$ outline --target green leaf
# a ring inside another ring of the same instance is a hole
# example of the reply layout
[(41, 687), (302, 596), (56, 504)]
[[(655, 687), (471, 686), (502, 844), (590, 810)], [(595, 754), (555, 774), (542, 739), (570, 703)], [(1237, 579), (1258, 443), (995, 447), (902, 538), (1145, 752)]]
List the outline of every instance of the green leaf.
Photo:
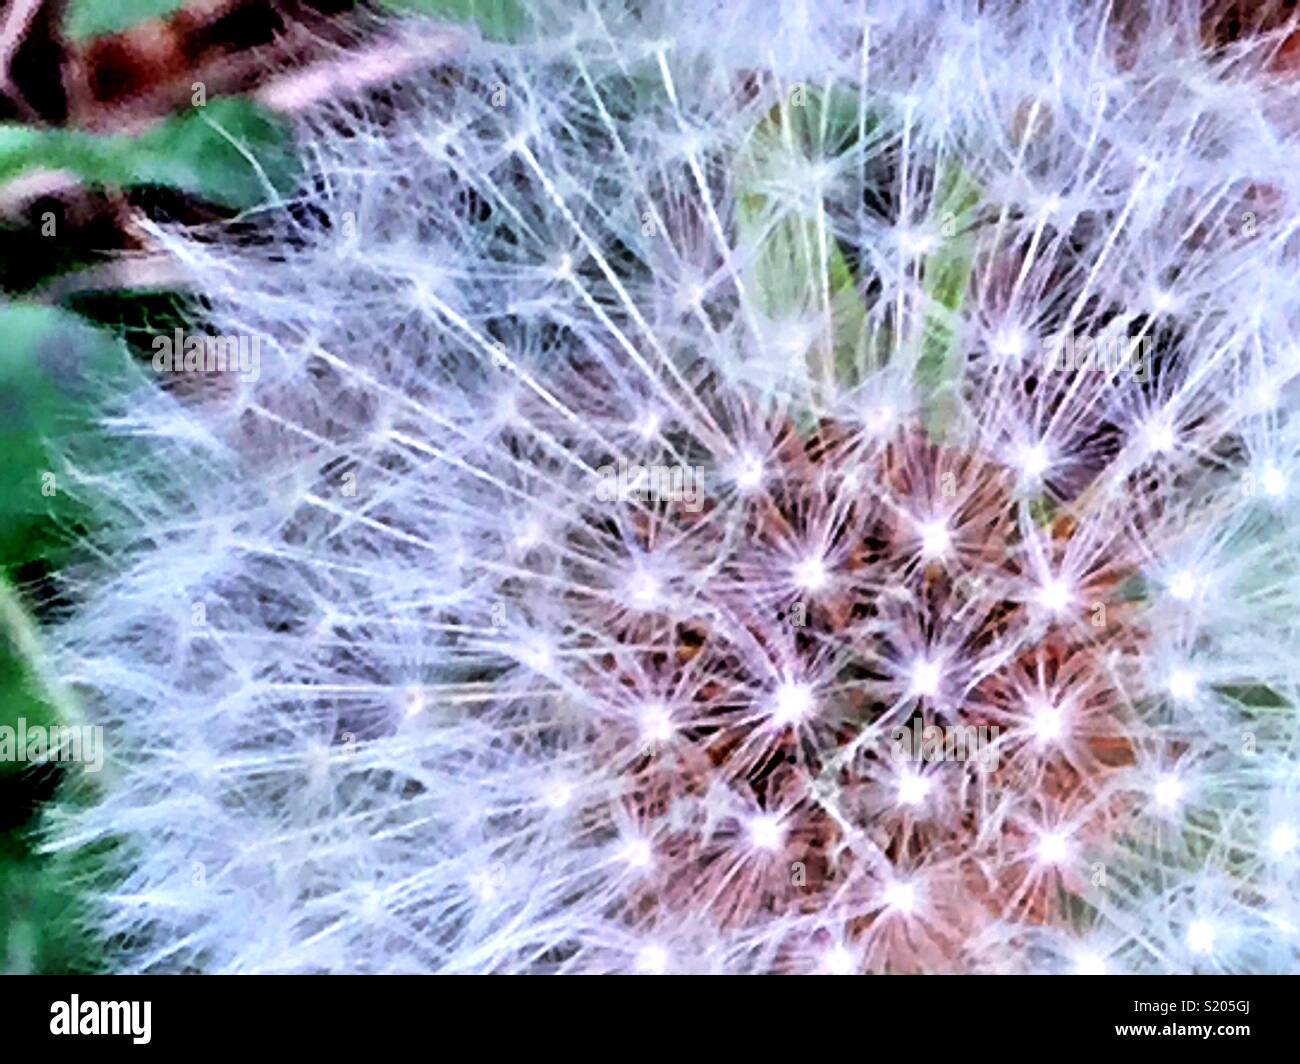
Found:
[(188, 0), (70, 0), (64, 30), (73, 41), (82, 41), (96, 36), (121, 32), (143, 22), (168, 15), (185, 7)]
[(123, 347), (105, 333), (56, 308), (18, 304), (0, 307), (0, 576), (27, 561), (56, 554), (58, 546), (57, 529), (73, 524), (82, 516), (80, 508), (60, 486), (51, 449), (51, 441), (92, 430), (96, 404), (109, 390), (120, 388), (135, 375)]
[(456, 23), (466, 23), (476, 26), (485, 38), (504, 42), (521, 40), (528, 27), (529, 21), (526, 5), (520, 0), (381, 0), (382, 6), (400, 13), (424, 15)]
[(171, 120), (140, 138), (137, 160), (141, 170), (134, 181), (121, 182), (175, 185), (218, 204), (238, 209), (250, 208), (288, 193), (300, 171), (288, 123), (244, 97), (220, 99)]
[(1291, 702), (1268, 685), (1257, 684), (1251, 685), (1222, 685), (1215, 688), (1217, 692), (1239, 703), (1249, 709), (1281, 709), (1290, 708)]
[(37, 129), (13, 125), (0, 125), (0, 184), (36, 169), (73, 171), (89, 184), (125, 186), (155, 184), (175, 186), (221, 205), (237, 209), (253, 207), (287, 192), (299, 172), (287, 123), (244, 98), (224, 98), (171, 119), (139, 136), (101, 135), (62, 129)]
[(86, 934), (90, 922), (87, 908), (70, 887), (79, 871), (68, 858), (55, 860), (34, 855), (23, 831), (0, 832), (0, 974), (58, 974), (94, 972), (100, 967), (95, 942)]
[(58, 129), (40, 129), (19, 125), (0, 125), (0, 183), (5, 183), (27, 172), (40, 169), (71, 171), (89, 180), (104, 183), (121, 183), (121, 177), (129, 172), (132, 160), (130, 153), (134, 144), (131, 138), (98, 136), (78, 131)]
[[(79, 972), (95, 970), (95, 943), (87, 936), (88, 914), (83, 900), (71, 887), (79, 878), (86, 859), (81, 853), (43, 856), (33, 852), (29, 826), (21, 823), (23, 813), (45, 795), (45, 774), (36, 766), (18, 759), (0, 761), (0, 802), (16, 803), (21, 816), (13, 817), (14, 808), (0, 808), (0, 815), (16, 828), (0, 831), (0, 974)], [(0, 577), (0, 725), (20, 732), (20, 719), (27, 730), (63, 724), (81, 725), (82, 714), (44, 657), (36, 624), (14, 589)], [(74, 800), (90, 799), (94, 792), (85, 789)]]

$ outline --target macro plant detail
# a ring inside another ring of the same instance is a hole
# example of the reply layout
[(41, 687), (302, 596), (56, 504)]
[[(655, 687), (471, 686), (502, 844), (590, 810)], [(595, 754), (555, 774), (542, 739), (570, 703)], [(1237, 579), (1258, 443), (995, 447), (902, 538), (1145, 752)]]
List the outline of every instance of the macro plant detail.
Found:
[[(1297, 88), (1278, 66), (1289, 37), (1206, 45), (1196, 4), (740, 3), (662, 3), (539, 4), (530, 33), (492, 41), (470, 32), (382, 95), (332, 101), (298, 116), (306, 172), (298, 190), (228, 224), (153, 230), (203, 298), (209, 330), (261, 352), (256, 374), (140, 376), (108, 423), (123, 447), (114, 466), (71, 440), (62, 476), (111, 514), (69, 574), (83, 605), (56, 633), (57, 675), (109, 747), (103, 774), (47, 815), (46, 845), (77, 863), (119, 970), (254, 972), (1259, 972), (1297, 969), (1297, 470)], [(899, 758), (896, 733), (916, 725), (985, 730), (988, 758)], [(1056, 357), (1064, 344), (1127, 353), (1085, 367)], [(611, 468), (658, 471), (628, 491), (604, 491)]]

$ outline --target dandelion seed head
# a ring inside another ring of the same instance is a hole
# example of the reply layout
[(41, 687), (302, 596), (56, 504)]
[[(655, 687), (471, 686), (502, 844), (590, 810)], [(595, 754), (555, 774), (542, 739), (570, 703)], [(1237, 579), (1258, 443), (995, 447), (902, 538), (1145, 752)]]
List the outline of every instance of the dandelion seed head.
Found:
[[(77, 432), (61, 443), (59, 485), (91, 504), (49, 640), (55, 672), (113, 741), (116, 763), (93, 803), (56, 798), (42, 828), (52, 849), (87, 854), (90, 905), (122, 970), (438, 972), (933, 971), (1032, 969), (1056, 941), (1062, 968), (1182, 973), (1207, 954), (1224, 970), (1297, 970), (1300, 951), (1279, 886), (1295, 855), (1292, 637), (1300, 596), (1290, 482), (1300, 451), (1292, 416), (1300, 298), (1294, 284), (1300, 211), (1285, 161), (1300, 143), (1275, 68), (1278, 26), (1222, 44), (1191, 0), (1135, 15), (1132, 5), (858, 5), (537, 0), (517, 39), (467, 32), (392, 88), (294, 111), (302, 177), (279, 198), (202, 232), (148, 221), (149, 243), (178, 264), (213, 333), (260, 342), (260, 372), (235, 382), (148, 365), (106, 401), (103, 446)], [(942, 741), (895, 762), (884, 748), (902, 722)], [(1127, 873), (1090, 886), (1072, 865), (1081, 854)], [(961, 753), (964, 728), (999, 755), (992, 772)], [(883, 860), (906, 860), (906, 879), (882, 878)]]

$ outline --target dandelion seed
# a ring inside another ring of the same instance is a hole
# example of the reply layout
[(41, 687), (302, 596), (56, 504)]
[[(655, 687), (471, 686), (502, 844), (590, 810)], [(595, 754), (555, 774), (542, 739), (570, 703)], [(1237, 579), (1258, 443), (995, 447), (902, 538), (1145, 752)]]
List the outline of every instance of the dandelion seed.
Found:
[(1167, 774), (1158, 779), (1153, 793), (1158, 807), (1164, 811), (1172, 811), (1182, 800), (1186, 791), (1185, 784), (1177, 777), (1171, 774)]
[(644, 740), (657, 743), (669, 741), (673, 733), (673, 726), (670, 716), (662, 704), (655, 703), (644, 707), (641, 713), (641, 722), (640, 726), (641, 734)]
[(574, 790), (571, 784), (564, 781), (557, 781), (548, 786), (544, 795), (544, 803), (553, 810), (560, 810), (567, 806), (573, 798)]
[(629, 866), (639, 869), (644, 869), (650, 866), (652, 859), (652, 851), (649, 843), (645, 840), (637, 839), (629, 842), (624, 848), (622, 858)]
[(828, 577), (824, 562), (820, 557), (811, 556), (796, 564), (792, 573), (795, 584), (803, 590), (812, 591), (818, 591), (826, 585)]
[(946, 522), (940, 519), (936, 519), (924, 523), (919, 526), (921, 537), (922, 557), (929, 559), (935, 559), (943, 556), (951, 546), (951, 539)]
[(1269, 837), (1269, 847), (1274, 856), (1280, 858), (1288, 856), (1297, 848), (1297, 832), (1290, 824), (1282, 824), (1274, 828)]
[(734, 474), (734, 480), (738, 487), (745, 491), (753, 490), (761, 484), (764, 476), (764, 469), (762, 460), (752, 454), (741, 459)]
[(1071, 592), (1069, 586), (1063, 579), (1055, 578), (1047, 581), (1037, 592), (1037, 601), (1053, 614), (1059, 614), (1068, 606), (1072, 599)]
[(1261, 478), (1261, 485), (1266, 495), (1273, 498), (1281, 497), (1286, 491), (1288, 482), (1286, 477), (1276, 466), (1269, 466), (1264, 469)]
[(555, 653), (553, 648), (547, 640), (539, 634), (533, 634), (522, 641), (515, 649), (515, 655), (527, 666), (535, 671), (544, 673), (550, 670), (555, 665)]
[(540, 543), (542, 539), (542, 529), (540, 523), (531, 519), (526, 522), (521, 530), (515, 537), (515, 545), (522, 550), (528, 550)]
[(1046, 833), (1040, 837), (1037, 847), (1037, 857), (1042, 863), (1052, 865), (1063, 863), (1068, 858), (1069, 850), (1067, 836), (1062, 833)]
[(1257, 385), (1251, 392), (1249, 398), (1250, 409), (1256, 413), (1262, 413), (1275, 409), (1278, 405), (1279, 398), (1277, 386), (1271, 382), (1264, 381)]
[(1038, 443), (1023, 447), (1018, 454), (1017, 461), (1018, 466), (1024, 480), (1033, 482), (1040, 479), (1047, 470), (1051, 463), (1049, 453), (1044, 443)]
[(428, 706), (427, 694), (424, 688), (418, 687), (412, 687), (407, 690), (405, 698), (405, 714), (408, 718), (417, 716), (424, 712)]
[(1152, 309), (1158, 314), (1167, 314), (1173, 311), (1178, 305), (1178, 301), (1172, 292), (1164, 289), (1155, 289), (1152, 293), (1150, 299)]
[(914, 696), (929, 697), (935, 696), (939, 690), (942, 677), (941, 669), (938, 663), (922, 659), (914, 664), (911, 674), (911, 692)]
[(753, 817), (749, 825), (750, 838), (753, 845), (760, 850), (775, 851), (782, 845), (784, 834), (779, 821), (776, 817), (767, 814)]
[(1147, 426), (1145, 432), (1145, 440), (1148, 450), (1154, 454), (1162, 454), (1173, 450), (1176, 444), (1174, 429), (1171, 423), (1163, 417), (1153, 419)]
[(776, 692), (774, 701), (773, 720), (779, 726), (796, 724), (808, 716), (813, 708), (813, 696), (811, 688), (805, 683), (787, 680), (781, 683)]
[(635, 428), (642, 439), (649, 440), (655, 438), (660, 432), (662, 425), (662, 419), (659, 413), (655, 411), (648, 411), (642, 417)]
[(470, 877), (469, 884), (472, 891), (481, 902), (491, 902), (496, 897), (498, 888), (495, 874), (490, 871), (483, 870), (475, 873)]
[(898, 235), (898, 244), (901, 251), (909, 257), (923, 257), (932, 253), (936, 247), (938, 242), (933, 234), (915, 230), (903, 230)]
[(629, 589), (633, 602), (640, 607), (645, 608), (655, 606), (660, 600), (660, 590), (658, 582), (649, 574), (644, 572), (636, 573), (630, 582)]
[(894, 882), (887, 886), (884, 893), (884, 901), (888, 908), (906, 915), (912, 914), (915, 909), (917, 900), (917, 892), (914, 884), (899, 882)]
[(669, 958), (667, 952), (662, 946), (654, 945), (649, 945), (642, 948), (637, 955), (635, 963), (637, 971), (650, 975), (663, 975), (667, 968)]
[(1190, 699), (1196, 694), (1198, 686), (1198, 678), (1192, 670), (1185, 668), (1177, 668), (1170, 673), (1168, 684), (1169, 693), (1176, 699), (1184, 701)]
[(1169, 586), (1170, 594), (1178, 601), (1189, 601), (1195, 596), (1198, 585), (1197, 576), (1190, 570), (1183, 570), (1176, 575)]
[(875, 435), (882, 435), (893, 426), (897, 418), (897, 414), (894, 408), (888, 405), (882, 405), (871, 411), (867, 418), (867, 426), (870, 432)]
[(1026, 348), (1026, 339), (1023, 331), (1018, 328), (1008, 328), (997, 334), (993, 343), (993, 352), (1003, 358), (1018, 359), (1023, 355)]
[(901, 804), (908, 806), (918, 806), (925, 800), (931, 789), (931, 781), (925, 777), (912, 773), (905, 773), (900, 778), (898, 784), (898, 799)]
[(1196, 920), (1189, 925), (1186, 938), (1187, 945), (1190, 951), (1195, 954), (1209, 954), (1214, 950), (1216, 943), (1216, 929), (1206, 920)]
[(1075, 972), (1079, 975), (1105, 975), (1110, 973), (1105, 960), (1100, 954), (1090, 951), (1086, 951), (1077, 955), (1075, 961)]
[(1060, 739), (1064, 732), (1064, 722), (1061, 710), (1046, 703), (1040, 703), (1033, 704), (1030, 711), (1030, 725), (1033, 735), (1041, 742), (1050, 742)]

